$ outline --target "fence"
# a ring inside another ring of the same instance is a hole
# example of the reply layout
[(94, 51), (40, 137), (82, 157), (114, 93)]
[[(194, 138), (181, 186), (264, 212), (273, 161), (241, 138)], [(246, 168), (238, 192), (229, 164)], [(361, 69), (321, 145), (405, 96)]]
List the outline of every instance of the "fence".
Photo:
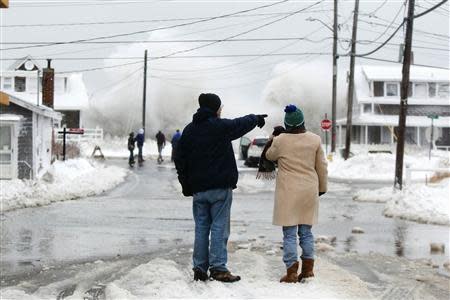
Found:
[[(103, 140), (104, 133), (103, 132), (103, 128), (97, 128), (99, 127), (95, 128), (84, 128), (84, 134), (71, 135), (69, 134), (66, 135), (66, 141), (69, 142), (93, 141), (99, 141)], [(63, 138), (63, 134), (57, 134), (56, 141), (58, 142), (62, 142)]]
[[(450, 173), (450, 169), (448, 168), (412, 168), (407, 165), (406, 164), (405, 173), (405, 184), (408, 184), (412, 182), (412, 173), (417, 172), (425, 173), (424, 176), (423, 181), (424, 183), (428, 183), (431, 178), (439, 173), (445, 174), (449, 174)], [(414, 178), (415, 183), (416, 182), (421, 182), (422, 180), (423, 179)]]

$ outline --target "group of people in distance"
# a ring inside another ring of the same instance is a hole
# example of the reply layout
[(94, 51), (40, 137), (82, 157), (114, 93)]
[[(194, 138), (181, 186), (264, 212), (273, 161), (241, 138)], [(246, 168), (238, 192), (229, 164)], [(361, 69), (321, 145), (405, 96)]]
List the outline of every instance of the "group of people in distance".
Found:
[[(129, 158), (129, 162), (128, 160), (130, 166), (134, 166), (135, 162), (134, 152), (136, 144), (138, 148), (138, 162), (140, 165), (144, 161), (143, 154), (143, 148), (145, 139), (144, 130), (145, 129), (141, 128), (136, 135), (132, 131), (129, 135), (128, 142), (128, 149), (130, 153)], [(162, 151), (166, 144), (166, 138), (164, 134), (159, 130), (155, 137), (157, 143), (158, 153), (158, 157), (157, 159), (158, 163), (162, 163), (164, 161), (162, 155)], [(178, 142), (181, 138), (181, 134), (178, 128), (173, 135), (171, 141), (172, 149), (171, 160), (173, 163), (175, 153), (177, 146)]]
[[(227, 265), (227, 244), (230, 233), (230, 215), (232, 200), (232, 190), (236, 188), (238, 180), (238, 172), (232, 145), (232, 141), (241, 137), (256, 127), (264, 128), (266, 115), (251, 114), (235, 119), (221, 119), (222, 105), (221, 100), (216, 94), (201, 94), (198, 99), (199, 107), (192, 120), (184, 129), (177, 146), (175, 157), (175, 164), (184, 197), (193, 197), (193, 214), (195, 225), (195, 236), (193, 254), (193, 278), (197, 281), (206, 281), (210, 279), (225, 282), (236, 282), (242, 278), (230, 272)], [(321, 144), (321, 137), (306, 130), (304, 113), (295, 105), (285, 106), (284, 126), (276, 126), (260, 158), (260, 171), (266, 174), (260, 178), (270, 179), (276, 175), (275, 204), (273, 214), (273, 224), (282, 227), (283, 241), (283, 261), (286, 267), (286, 273), (279, 281), (288, 283), (303, 282), (308, 278), (314, 277), (314, 238), (312, 232), (312, 226), (317, 223), (318, 215), (319, 197), (327, 192), (327, 162)], [(298, 254), (297, 240), (302, 250), (300, 263)]]

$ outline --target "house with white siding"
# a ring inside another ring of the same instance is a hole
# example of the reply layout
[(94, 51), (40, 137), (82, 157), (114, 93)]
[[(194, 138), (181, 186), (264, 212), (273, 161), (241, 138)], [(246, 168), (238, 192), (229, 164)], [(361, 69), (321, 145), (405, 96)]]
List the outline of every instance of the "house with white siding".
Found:
[[(398, 124), (400, 103), (400, 85), (402, 77), (402, 65), (376, 65), (358, 66), (355, 70), (355, 91), (353, 104), (352, 135), (352, 143), (357, 144), (371, 145), (376, 144), (393, 145), (396, 141), (396, 133)], [(430, 138), (431, 116), (438, 116), (434, 121), (436, 144), (444, 147), (450, 145), (450, 113), (449, 78), (450, 74), (448, 70), (428, 67), (414, 66), (410, 70), (410, 82), (408, 100), (408, 110), (406, 122), (405, 142), (410, 145), (423, 146), (428, 146)], [(346, 118), (337, 120), (338, 132), (338, 145), (342, 146), (345, 142), (345, 134)]]

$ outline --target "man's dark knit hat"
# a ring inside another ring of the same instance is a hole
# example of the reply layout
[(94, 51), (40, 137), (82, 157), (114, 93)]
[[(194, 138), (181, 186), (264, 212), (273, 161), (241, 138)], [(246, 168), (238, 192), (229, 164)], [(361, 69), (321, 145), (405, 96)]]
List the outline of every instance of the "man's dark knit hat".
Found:
[(213, 112), (217, 112), (221, 106), (221, 102), (220, 98), (216, 94), (210, 93), (203, 93), (199, 96), (198, 100), (200, 107), (203, 107), (211, 109)]

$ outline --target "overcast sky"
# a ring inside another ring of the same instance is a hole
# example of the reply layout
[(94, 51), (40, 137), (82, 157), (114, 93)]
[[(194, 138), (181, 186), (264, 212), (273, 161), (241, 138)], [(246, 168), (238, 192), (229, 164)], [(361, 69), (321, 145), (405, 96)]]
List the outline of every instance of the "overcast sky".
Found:
[[(150, 29), (189, 22), (185, 21), (77, 26), (21, 27), (4, 27), (12, 25), (123, 21), (177, 18), (188, 18), (217, 16), (268, 4), (274, 1), (127, 1), (110, 0), (116, 4), (93, 0), (85, 5), (79, 5), (83, 1), (56, 0), (50, 5), (43, 3), (48, 1), (10, 1), (10, 9), (1, 10), (1, 34), (2, 48), (19, 46), (3, 44), (7, 42), (50, 42), (67, 41)], [(195, 55), (264, 54), (280, 49), (275, 53), (301, 53), (310, 52), (332, 53), (332, 32), (319, 22), (307, 20), (314, 18), (332, 26), (333, 1), (324, 1), (308, 10), (239, 37), (248, 38), (302, 37), (307, 35), (312, 41), (222, 42), (181, 55)], [(209, 74), (217, 88), (226, 88), (230, 82), (238, 82), (242, 85), (241, 89), (250, 94), (258, 93), (270, 77), (273, 66), (287, 60), (296, 62), (320, 60), (331, 61), (331, 55), (314, 55), (310, 56), (285, 57), (279, 56), (250, 58), (246, 57), (211, 59), (163, 59), (149, 65), (149, 72), (155, 76), (172, 78), (177, 83), (184, 82), (179, 78), (195, 76), (196, 72), (178, 72), (182, 70), (202, 69), (211, 65), (218, 66), (239, 63), (239, 68), (215, 70)], [(284, 15), (267, 15), (267, 13), (292, 12), (311, 5), (318, 1), (290, 1), (248, 13), (265, 15), (217, 19), (174, 29), (121, 37), (115, 40), (144, 40), (191, 39), (220, 39), (241, 33), (277, 19)], [(159, 56), (205, 44), (197, 43), (148, 44), (137, 47), (110, 45), (75, 44), (17, 50), (2, 51), (1, 55), (3, 59), (30, 55), (41, 58), (76, 57), (117, 57), (142, 56), (144, 47), (149, 50), (151, 56)], [(439, 9), (415, 21), (414, 45), (431, 49), (415, 48), (415, 63), (449, 67), (449, 7), (447, 3)], [(388, 29), (384, 36), (385, 26), (367, 24), (373, 22), (388, 24), (397, 16), (394, 24), (400, 23), (406, 12), (404, 1), (362, 0), (360, 4), (360, 17), (358, 40), (383, 42), (394, 29)], [(54, 60), (53, 65), (57, 71), (74, 70), (128, 62), (122, 60), (62, 61)], [(351, 35), (353, 1), (339, 1), (340, 38), (348, 39)], [(85, 72), (84, 78), (90, 91), (108, 84), (105, 80), (103, 71)], [(398, 46), (390, 45), (372, 56), (392, 60), (398, 60)], [(417, 0), (416, 12), (422, 11), (440, 1)], [(366, 45), (358, 43), (357, 52), (362, 53), (374, 49), (378, 44), (371, 43)], [(349, 43), (341, 40), (339, 53), (347, 53)], [(403, 41), (402, 29), (391, 42), (396, 45)], [(341, 58), (338, 66), (343, 69), (348, 68), (348, 59)], [(12, 62), (2, 60), (2, 69), (7, 68)], [(359, 64), (375, 63), (367, 60), (358, 59)], [(158, 71), (152, 68), (161, 69), (167, 71)], [(171, 74), (170, 69), (178, 71)]]

